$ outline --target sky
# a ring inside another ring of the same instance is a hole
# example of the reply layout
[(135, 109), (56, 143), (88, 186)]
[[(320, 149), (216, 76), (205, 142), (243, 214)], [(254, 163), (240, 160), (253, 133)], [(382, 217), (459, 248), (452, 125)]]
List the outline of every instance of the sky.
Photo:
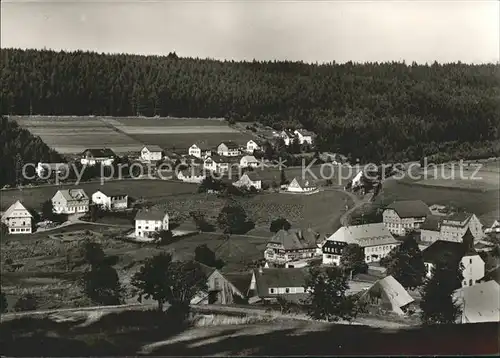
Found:
[(43, 48), (59, 50), (88, 50), (100, 52), (165, 55), (174, 50), (179, 56), (236, 60), (294, 60), (308, 62), (365, 62), (400, 61), (424, 63), (439, 62), (462, 62), (473, 63), (496, 62), (500, 61), (500, 3), (496, 0), (483, 1), (425, 0), (398, 1), (390, 0), (358, 1), (298, 1), (268, 0), (197, 1), (179, 0), (148, 1), (144, 0), (44, 0), (1, 0), (1, 48)]

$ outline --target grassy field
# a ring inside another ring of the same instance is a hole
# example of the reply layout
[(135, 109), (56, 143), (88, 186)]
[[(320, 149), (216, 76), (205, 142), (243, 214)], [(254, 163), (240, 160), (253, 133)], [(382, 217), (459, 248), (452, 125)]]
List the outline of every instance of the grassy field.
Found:
[(108, 181), (103, 185), (97, 182), (95, 183), (82, 183), (77, 186), (72, 184), (68, 185), (25, 188), (21, 190), (5, 190), (1, 191), (2, 200), (1, 201), (1, 209), (6, 210), (11, 204), (17, 200), (21, 200), (26, 205), (35, 209), (39, 210), (42, 203), (46, 200), (51, 199), (58, 189), (77, 188), (84, 189), (89, 197), (97, 190), (109, 190), (115, 192), (122, 192), (136, 199), (153, 200), (179, 194), (194, 193), (197, 189), (196, 185), (180, 182), (156, 180), (137, 180)]
[(500, 195), (498, 191), (492, 190), (486, 192), (463, 190), (455, 188), (431, 186), (413, 185), (407, 182), (387, 181), (376, 200), (377, 204), (385, 205), (390, 203), (395, 200), (422, 200), (429, 205), (435, 204), (452, 205), (464, 208), (466, 210), (474, 213), (480, 217), (484, 215), (490, 215), (498, 210)]
[[(256, 224), (257, 228), (268, 230), (271, 220), (280, 217), (284, 217), (296, 228), (304, 228), (311, 227), (326, 232), (331, 232), (335, 226), (346, 205), (352, 204), (345, 193), (331, 190), (327, 190), (311, 195), (298, 195), (271, 193), (264, 193), (248, 198), (234, 198), (244, 208), (248, 215)], [(194, 195), (180, 195), (167, 200), (159, 199), (157, 205), (177, 217), (186, 217), (190, 211), (199, 210), (205, 214), (208, 219), (215, 220), (223, 206), (227, 203), (227, 199), (209, 194), (198, 194)]]
[(10, 116), (22, 126), (27, 129), (35, 135), (39, 135), (46, 144), (63, 154), (72, 154), (79, 153), (88, 148), (97, 148), (105, 146), (119, 153), (138, 152), (145, 145), (158, 145), (164, 148), (187, 148), (196, 142), (208, 147), (214, 147), (222, 141), (233, 140), (242, 145), (254, 136), (245, 134), (229, 126), (226, 120), (214, 119), (190, 118), (150, 118), (130, 117), (122, 118), (85, 116), (79, 117), (37, 116), (33, 117), (21, 116)]
[(478, 190), (494, 190), (498, 191), (500, 186), (500, 173), (498, 169), (499, 162), (492, 162), (485, 165), (481, 164), (464, 165), (463, 167), (447, 165), (441, 165), (436, 168), (430, 168), (425, 170), (421, 170), (420, 173), (424, 179), (417, 181), (417, 184), (423, 185), (448, 187)]

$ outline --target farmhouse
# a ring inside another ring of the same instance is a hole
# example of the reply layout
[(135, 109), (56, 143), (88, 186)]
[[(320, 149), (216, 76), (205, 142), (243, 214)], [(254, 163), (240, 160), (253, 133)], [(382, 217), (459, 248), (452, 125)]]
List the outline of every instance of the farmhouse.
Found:
[(8, 228), (9, 234), (28, 234), (32, 233), (33, 217), (29, 210), (24, 207), (22, 203), (18, 200), (7, 209), (1, 218), (1, 222), (5, 224)]
[(362, 301), (374, 304), (382, 308), (393, 312), (399, 315), (404, 315), (409, 307), (414, 303), (414, 299), (410, 295), (398, 281), (392, 276), (388, 276), (379, 280), (364, 293), (359, 297)]
[(89, 210), (89, 198), (83, 189), (67, 189), (63, 190), (58, 190), (51, 200), (52, 201), (53, 209), (54, 213), (63, 214), (67, 214), (84, 213)]
[(422, 251), (424, 262), (427, 269), (427, 277), (432, 277), (432, 270), (439, 262), (443, 262), (445, 260), (455, 265), (462, 263), (464, 268), (462, 273), (463, 275), (462, 287), (475, 285), (485, 274), (485, 263), (471, 245), (464, 242), (455, 242), (438, 240)]
[(259, 166), (260, 164), (260, 162), (253, 156), (248, 156), (243, 156), (240, 160), (240, 164), (239, 164), (241, 168), (249, 168), (247, 167), (255, 168)]
[(128, 194), (109, 192), (108, 191), (104, 192), (99, 190), (92, 194), (92, 201), (93, 203), (102, 207), (108, 210), (115, 210), (126, 209), (128, 206)]
[(293, 301), (297, 302), (308, 297), (308, 293), (304, 287), (306, 283), (307, 272), (300, 268), (261, 268), (253, 270), (248, 295), (249, 299), (249, 303), (254, 303), (266, 301), (275, 301), (279, 296), (289, 301)]
[(144, 161), (150, 162), (155, 161), (159, 161), (162, 159), (163, 155), (163, 149), (156, 145), (149, 145), (144, 147), (143, 147), (141, 151), (141, 159)]
[(471, 323), (494, 322), (500, 322), (500, 305), (499, 301), (500, 293), (500, 286), (495, 280), (490, 280), (490, 281), (479, 283), (473, 286), (462, 287), (454, 292), (454, 297), (462, 309), (462, 314), (457, 320), (458, 323)]
[(234, 160), (229, 159), (229, 158), (217, 155), (212, 156), (205, 159), (203, 164), (203, 168), (210, 171), (220, 173), (229, 171), (230, 167), (234, 162)]
[(313, 133), (310, 132), (302, 129), (298, 129), (294, 131), (294, 134), (298, 140), (301, 145), (306, 143), (308, 144), (312, 144), (313, 140)]
[(295, 177), (292, 181), (287, 187), (287, 191), (289, 192), (296, 193), (311, 193), (317, 191), (317, 186), (316, 186), (311, 182), (309, 180)]
[(429, 215), (421, 226), (421, 241), (431, 243), (440, 240), (460, 242), (468, 228), (476, 239), (480, 239), (484, 236), (481, 223), (475, 214), (467, 213), (456, 213), (448, 216), (441, 216)]
[(116, 155), (111, 149), (106, 148), (102, 149), (88, 149), (83, 152), (81, 160), (80, 160), (82, 165), (93, 166), (99, 163), (100, 164), (105, 166), (109, 166), (113, 164), (115, 157), (116, 159)]
[(219, 270), (200, 263), (198, 263), (207, 277), (207, 292), (200, 292), (191, 300), (191, 304), (234, 304), (237, 296), (240, 300), (244, 300), (245, 294), (226, 278)]
[(399, 245), (399, 243), (386, 228), (383, 223), (370, 224), (351, 226), (344, 226), (340, 228), (332, 235), (326, 241), (323, 246), (323, 264), (328, 265), (340, 265), (340, 259), (343, 247), (349, 244), (357, 244), (364, 249), (366, 263), (378, 261), (385, 256), (395, 247)]
[(266, 262), (276, 265), (284, 265), (288, 262), (303, 259), (315, 257), (317, 246), (317, 240), (320, 235), (310, 229), (304, 230), (291, 229), (287, 230), (281, 229), (273, 236), (267, 244), (264, 256)]
[(45, 178), (45, 179), (49, 178), (53, 175), (58, 175), (62, 176), (69, 172), (69, 165), (66, 163), (44, 163), (38, 162), (37, 166), (35, 170), (39, 178)]
[(156, 210), (150, 210), (146, 209), (138, 211), (135, 217), (135, 236), (138, 237), (149, 238), (156, 232), (169, 229), (169, 214)]
[(239, 156), (240, 154), (239, 145), (231, 141), (225, 141), (227, 142), (223, 142), (217, 147), (217, 151), (218, 155), (223, 156)]
[(430, 213), (428, 206), (422, 200), (410, 200), (406, 201), (396, 201), (389, 205), (383, 212), (383, 222), (387, 229), (393, 234), (402, 236), (411, 231), (420, 229), (421, 224), (425, 221), (425, 219)]
[(201, 183), (206, 177), (206, 172), (202, 169), (201, 168), (192, 166), (190, 168), (182, 170), (177, 170), (176, 175), (177, 175), (177, 179), (183, 181), (183, 182), (194, 183)]
[(231, 183), (236, 187), (243, 188), (249, 188), (253, 187), (258, 190), (261, 190), (262, 186), (262, 182), (258, 177), (256, 173), (252, 172), (246, 172), (235, 182)]
[(256, 140), (252, 140), (252, 139), (248, 141), (246, 145), (246, 152), (253, 155), (254, 151), (262, 149), (261, 148), (261, 146)]
[(203, 147), (196, 145), (198, 144), (193, 144), (188, 150), (188, 155), (196, 157), (202, 159), (204, 159), (211, 156), (212, 155), (212, 151), (211, 150), (206, 148), (201, 148)]

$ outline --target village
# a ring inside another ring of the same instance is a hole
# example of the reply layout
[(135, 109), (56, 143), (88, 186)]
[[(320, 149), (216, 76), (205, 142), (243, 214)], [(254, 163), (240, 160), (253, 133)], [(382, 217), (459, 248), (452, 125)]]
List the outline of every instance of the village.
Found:
[[(271, 223), (270, 234), (253, 268), (230, 271), (215, 264), (215, 259), (200, 263), (206, 273), (208, 290), (191, 298), (191, 305), (232, 305), (244, 303), (251, 306), (278, 307), (282, 310), (285, 304), (300, 307), (310, 294), (307, 285), (310, 268), (338, 267), (348, 271), (349, 285), (347, 292), (379, 312), (384, 312), (402, 321), (415, 322), (422, 296), (418, 289), (433, 273), (436, 266), (443, 261), (462, 267), (462, 283), (454, 294), (462, 312), (457, 319), (458, 323), (500, 322), (498, 302), (500, 261), (497, 242), (500, 232), (499, 220), (486, 228), (474, 213), (454, 210), (442, 205), (428, 205), (421, 200), (397, 200), (384, 207), (379, 222), (352, 223), (344, 219), (334, 232), (320, 232), (309, 226), (293, 228), (285, 218), (277, 218)], [(68, 231), (74, 224), (80, 230), (82, 223), (92, 224), (97, 216), (124, 214), (133, 222), (133, 227), (125, 229), (109, 240), (124, 240), (143, 245), (165, 245), (207, 231), (214, 231), (214, 225), (198, 214), (173, 225), (171, 213), (131, 200), (137, 193), (109, 191), (105, 182), (96, 192), (87, 192), (76, 183), (68, 188), (56, 190), (54, 196), (45, 198), (40, 212), (23, 204), (22, 200), (15, 201), (2, 215), (2, 227), (8, 239), (21, 235), (29, 238), (30, 234), (48, 232), (64, 227)], [(138, 153), (135, 163), (154, 168), (152, 186), (159, 175), (163, 180), (179, 181), (199, 186), (199, 191), (218, 196), (258, 195), (263, 191), (272, 191), (286, 195), (321, 195), (332, 183), (316, 181), (299, 176), (287, 180), (282, 169), (280, 181), (263, 181), (259, 174), (274, 165), (263, 156), (263, 143), (252, 139), (242, 146), (230, 141), (222, 142), (215, 148), (207, 148), (194, 144), (182, 153), (165, 152), (160, 146), (147, 145)], [(381, 178), (372, 181), (366, 171), (360, 170), (344, 185), (337, 185), (337, 190), (351, 193), (362, 202), (371, 202), (383, 185)], [(397, 265), (399, 255), (416, 255), (426, 268), (418, 284), (397, 281), (398, 273), (391, 265)], [(85, 168), (114, 166), (120, 159), (110, 148), (85, 150), (77, 160)], [(274, 134), (278, 146), (304, 145), (313, 147), (314, 133), (285, 130)], [(37, 184), (41, 185), (40, 179), (60, 180), (70, 169), (70, 163), (38, 163), (36, 167)], [(245, 233), (237, 213), (230, 213), (224, 237)], [(346, 156), (332, 154), (329, 158), (331, 163), (339, 166), (348, 165)], [(171, 164), (170, 174), (162, 177), (162, 162)], [(217, 250), (212, 251), (205, 246), (209, 257), (216, 257)], [(346, 206), (343, 217), (356, 208)], [(243, 262), (245, 253), (238, 252)]]

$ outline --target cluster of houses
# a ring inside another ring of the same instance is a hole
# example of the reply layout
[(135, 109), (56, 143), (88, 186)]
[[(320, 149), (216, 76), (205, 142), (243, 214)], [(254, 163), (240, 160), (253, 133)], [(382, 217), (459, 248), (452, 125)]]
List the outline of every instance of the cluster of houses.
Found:
[[(424, 202), (417, 200), (411, 201), (397, 201), (386, 207), (383, 213), (383, 222), (341, 227), (333, 234), (322, 237), (310, 229), (304, 231), (295, 229), (280, 230), (269, 240), (264, 251), (265, 267), (253, 273), (252, 286), (262, 299), (272, 299), (284, 293), (289, 297), (300, 299), (304, 295), (303, 286), (307, 272), (304, 267), (316, 263), (322, 266), (339, 266), (344, 246), (351, 244), (357, 244), (363, 249), (365, 261), (372, 269), (380, 271), (379, 261), (401, 243), (401, 239), (409, 233), (420, 234), (419, 245), (422, 251), (427, 277), (431, 277), (433, 268), (442, 260), (453, 260), (454, 264), (463, 266), (463, 274), (462, 288), (456, 291), (466, 304), (461, 322), (477, 322), (500, 319), (498, 300), (498, 277), (491, 277), (485, 270), (485, 262), (474, 247), (484, 244), (482, 240), (487, 232), (495, 232), (499, 222), (493, 223), (492, 227), (483, 231), (483, 226), (473, 213), (454, 213), (444, 216), (436, 217)], [(404, 313), (414, 300), (393, 277), (388, 276), (377, 282), (373, 289), (363, 293), (370, 298), (374, 290), (382, 290), (387, 302), (395, 313)], [(268, 281), (273, 277), (278, 277), (272, 286)], [(262, 276), (266, 276), (266, 283), (258, 283)], [(467, 295), (474, 299), (463, 299)], [(437, 221), (440, 225), (430, 225)], [(485, 286), (489, 290), (484, 294)]]
[(294, 141), (301, 145), (307, 144), (312, 145), (314, 137), (314, 133), (303, 129), (298, 129), (294, 130), (286, 129), (279, 132), (273, 132), (273, 137), (277, 138), (281, 138), (286, 146), (290, 146)]

